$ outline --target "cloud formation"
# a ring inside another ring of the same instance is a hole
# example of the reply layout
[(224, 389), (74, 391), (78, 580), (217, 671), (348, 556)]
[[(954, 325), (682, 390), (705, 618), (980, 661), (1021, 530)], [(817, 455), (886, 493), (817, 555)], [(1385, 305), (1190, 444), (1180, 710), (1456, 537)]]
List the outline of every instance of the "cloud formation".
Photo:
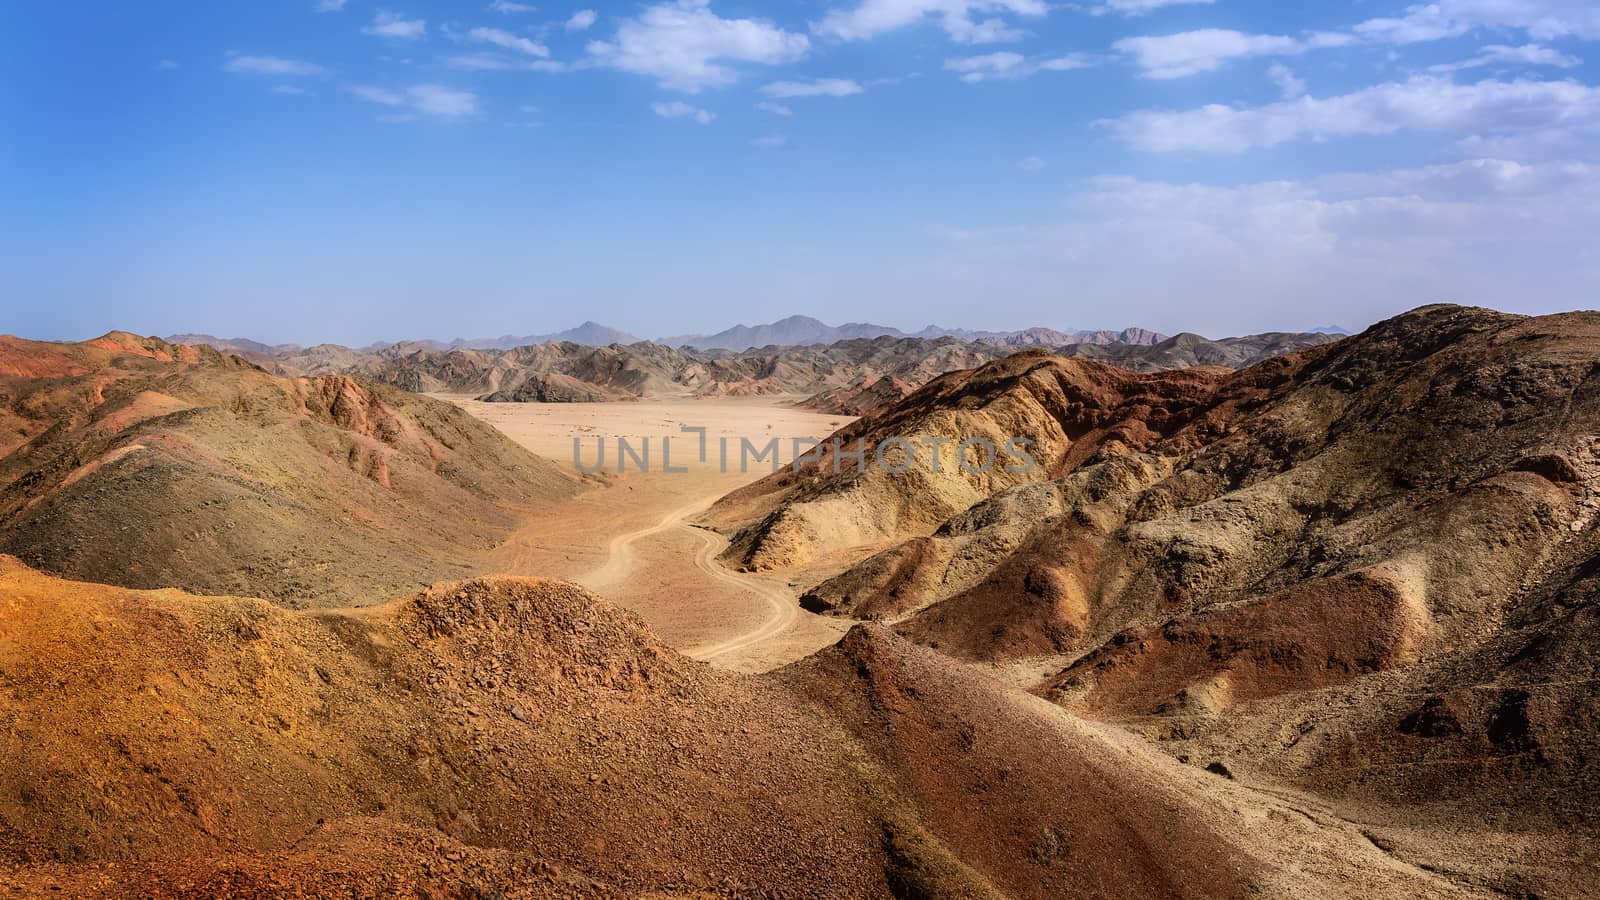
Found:
[(484, 43), (536, 57), (544, 58), (550, 55), (547, 47), (526, 37), (519, 36), (503, 30), (484, 27), (475, 27), (466, 32), (466, 38), (471, 41)]
[(1099, 123), (1137, 150), (1165, 153), (1188, 151), (1235, 153), (1302, 140), (1384, 135), (1402, 132), (1438, 132), (1480, 137), (1524, 133), (1541, 129), (1593, 129), (1600, 125), (1600, 89), (1569, 81), (1489, 80), (1464, 85), (1436, 76), (1418, 76), (1407, 81), (1382, 84), (1327, 99), (1307, 96), (1257, 107), (1237, 107), (1215, 104), (1179, 111), (1139, 111)]
[(993, 53), (974, 56), (946, 59), (943, 66), (946, 71), (959, 73), (962, 81), (973, 83), (990, 80), (1008, 80), (1028, 77), (1041, 71), (1069, 71), (1093, 67), (1102, 62), (1098, 58), (1082, 53), (1033, 61), (1029, 60), (1021, 54), (1009, 51), (999, 51)]
[(1091, 14), (1098, 15), (1116, 14), (1132, 17), (1136, 17), (1148, 15), (1162, 8), (1180, 5), (1210, 5), (1216, 0), (1104, 0), (1106, 1), (1090, 9)]
[(1273, 63), (1268, 70), (1268, 77), (1278, 87), (1283, 98), (1289, 100), (1295, 99), (1306, 94), (1308, 89), (1305, 81), (1295, 75), (1292, 69), (1281, 63)]
[(807, 82), (783, 81), (770, 83), (761, 87), (761, 93), (770, 98), (782, 99), (823, 96), (840, 97), (860, 94), (864, 90), (860, 84), (852, 80), (836, 78), (822, 78)]
[(715, 114), (707, 110), (693, 106), (681, 101), (651, 103), (651, 108), (654, 113), (661, 118), (690, 120), (701, 125), (710, 125), (716, 118)]
[(588, 57), (596, 64), (656, 78), (663, 87), (693, 93), (708, 87), (730, 84), (738, 79), (738, 73), (729, 63), (772, 65), (796, 62), (805, 56), (811, 45), (806, 35), (786, 31), (762, 19), (722, 19), (710, 9), (709, 0), (679, 0), (647, 7), (636, 17), (623, 20), (611, 41), (592, 41), (587, 48)]
[(370, 24), (363, 28), (364, 33), (374, 36), (403, 40), (413, 40), (424, 36), (427, 28), (425, 19), (407, 20), (398, 13), (385, 9), (379, 9)]
[[(949, 226), (934, 231), (946, 238), (923, 257), (893, 264), (880, 281), (902, 285), (925, 306), (958, 308), (973, 296), (1004, 296), (1013, 304), (1051, 309), (1060, 302), (1056, 286), (1068, 282), (1088, 310), (1109, 302), (1128, 320), (1161, 324), (1202, 321), (1215, 333), (1242, 333), (1331, 321), (1353, 327), (1425, 303), (1447, 301), (1554, 311), (1591, 296), (1600, 263), (1588, 237), (1600, 229), (1600, 166), (1569, 161), (1534, 164), (1476, 158), (1454, 164), (1225, 186), (1118, 176), (1087, 179), (1065, 197), (1063, 214), (1043, 224), (981, 228)], [(1539, 297), (1528, 297), (1530, 265), (1538, 269)]]
[(1408, 7), (1401, 16), (1373, 18), (1356, 25), (1356, 32), (1367, 38), (1399, 44), (1417, 43), (1462, 36), (1476, 28), (1508, 28), (1522, 30), (1538, 40), (1572, 37), (1588, 40), (1600, 39), (1600, 6), (1588, 0), (1440, 0), (1436, 2)]
[(998, 16), (1007, 15), (1023, 18), (1044, 17), (1050, 8), (1043, 0), (864, 0), (854, 8), (830, 10), (812, 29), (821, 36), (849, 41), (870, 39), (887, 32), (930, 21), (937, 23), (953, 42), (979, 44), (1020, 40), (1025, 33)]
[(384, 106), (402, 108), (419, 115), (443, 119), (459, 119), (475, 115), (479, 109), (479, 97), (474, 93), (429, 83), (424, 83), (401, 89), (394, 89), (370, 86), (352, 86), (348, 91), (358, 99)]
[(1436, 72), (1453, 72), (1494, 65), (1547, 66), (1561, 68), (1575, 68), (1583, 62), (1572, 56), (1538, 44), (1529, 44), (1520, 46), (1493, 45), (1485, 46), (1475, 57), (1456, 63), (1432, 65), (1429, 70)]
[(1128, 57), (1143, 70), (1144, 77), (1156, 79), (1180, 78), (1215, 70), (1231, 60), (1257, 56), (1284, 56), (1301, 54), (1310, 50), (1344, 46), (1355, 41), (1351, 36), (1334, 33), (1313, 33), (1303, 37), (1255, 34), (1223, 29), (1203, 29), (1158, 37), (1136, 37), (1120, 39), (1113, 44), (1113, 49)]
[(230, 54), (224, 64), (224, 69), (229, 72), (275, 76), (304, 77), (326, 74), (326, 68), (320, 65), (304, 61), (264, 55)]

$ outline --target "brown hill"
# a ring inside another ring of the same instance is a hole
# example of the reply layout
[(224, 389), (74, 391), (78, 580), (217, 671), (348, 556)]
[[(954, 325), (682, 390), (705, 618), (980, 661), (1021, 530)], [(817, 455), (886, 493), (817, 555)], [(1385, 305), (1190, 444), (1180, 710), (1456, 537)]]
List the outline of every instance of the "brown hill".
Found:
[[(819, 394), (808, 403), (830, 413), (889, 400), (891, 385), (919, 386), (944, 373), (975, 367), (1015, 352), (1016, 347), (988, 340), (928, 339), (885, 336), (847, 340), (825, 345), (771, 346), (741, 351), (668, 347), (652, 342), (595, 347), (572, 343), (547, 343), (504, 350), (436, 347), (409, 342), (367, 352), (324, 346), (252, 359), (283, 375), (357, 374), (411, 391), (461, 393), (502, 402), (585, 402), (662, 397)], [(1155, 335), (1135, 329), (1121, 335), (1111, 333), (1057, 348), (1058, 354), (1102, 360), (1138, 372), (1207, 365), (1242, 367), (1276, 355), (1332, 340), (1324, 334), (1273, 334), (1211, 340), (1188, 334), (1153, 343)], [(852, 399), (863, 386), (880, 386), (883, 392)]]
[(857, 417), (873, 415), (904, 399), (916, 390), (916, 386), (902, 379), (892, 376), (884, 376), (870, 382), (863, 378), (848, 386), (826, 390), (807, 399), (800, 405), (805, 408), (828, 414), (856, 416)]
[(574, 481), (455, 407), (363, 380), (339, 376), (287, 380), (215, 351), (115, 333), (86, 344), (46, 344), (5, 338), (0, 352), (0, 409), (7, 437), (0, 459), (0, 548), (49, 571), (130, 587), (178, 586), (204, 593), (246, 593), (298, 604), (340, 605), (467, 573), (471, 562), (515, 526), (529, 505), (575, 492)]
[(682, 658), (655, 641), (636, 619), (569, 585), (532, 579), (463, 582), (361, 610), (290, 611), (262, 601), (62, 582), (0, 557), (0, 885), (25, 894), (132, 896), (236, 895), (703, 896), (1225, 897), (1242, 896), (1477, 896), (1421, 870), (1395, 864), (1348, 823), (1308, 820), (1281, 801), (1153, 753), (874, 628), (861, 629), (818, 659), (767, 677), (734, 676)]
[[(1137, 451), (1185, 427), (1202, 401), (1212, 397), (1225, 378), (1220, 370), (1195, 370), (1147, 376), (1099, 363), (1055, 357), (1044, 351), (1027, 351), (979, 368), (943, 376), (879, 415), (848, 426), (835, 435), (840, 451), (890, 446), (898, 437), (908, 440), (912, 458), (906, 472), (890, 471), (904, 463), (895, 449), (880, 466), (874, 457), (864, 469), (836, 453), (831, 439), (818, 463), (782, 472), (721, 500), (711, 517), (725, 526), (751, 521), (737, 536), (729, 553), (745, 566), (758, 569), (797, 565), (829, 551), (932, 531), (951, 517), (1004, 488), (1047, 479), (1069, 470), (1105, 445)], [(1026, 437), (1031, 469), (1021, 457), (1001, 454), (1013, 437)], [(957, 460), (960, 441), (983, 439), (994, 452), (971, 447), (965, 460)], [(936, 450), (923, 437), (953, 438)], [(962, 461), (974, 468), (989, 465), (985, 471), (965, 471)]]
[[(938, 604), (913, 627), (954, 649), (983, 656), (1086, 650), (1143, 616), (1307, 587), (1317, 579), (1363, 575), (1394, 603), (1423, 594), (1458, 596), (1451, 608), (1428, 612), (1430, 638), (1448, 643), (1479, 628), (1493, 598), (1509, 593), (1515, 573), (1539, 562), (1583, 509), (1587, 408), (1574, 402), (1596, 359), (1596, 315), (1527, 320), (1486, 311), (1436, 306), (1384, 323), (1356, 338), (1228, 375), (1216, 369), (1138, 376), (1090, 363), (1026, 354), (937, 381), (885, 413), (844, 430), (845, 443), (862, 434), (871, 445), (890, 435), (983, 436), (998, 444), (1009, 428), (1027, 436), (1037, 469), (969, 474), (946, 461), (938, 473), (925, 461), (906, 473), (834, 474), (826, 464), (772, 477), (724, 503), (726, 521), (750, 520), (735, 549), (750, 566), (778, 566), (872, 540), (926, 537), (817, 590), (818, 603), (865, 614), (898, 615)], [(960, 616), (993, 614), (1011, 622), (1009, 635)], [(913, 576), (930, 591), (894, 591), (894, 608), (884, 607), (888, 589)], [(1016, 616), (1014, 597), (1037, 597), (1032, 613)], [(1427, 557), (1456, 559), (1452, 571)]]
[(721, 521), (746, 524), (733, 551), (750, 566), (782, 567), (880, 541), (885, 549), (811, 589), (810, 608), (891, 621), (899, 634), (966, 659), (1057, 663), (1038, 691), (1079, 713), (1127, 723), (1183, 752), (1227, 758), (1230, 769), (1287, 780), (1339, 803), (1375, 803), (1373, 818), (1414, 827), (1506, 828), (1581, 836), (1571, 853), (1593, 860), (1595, 815), (1579, 798), (1595, 794), (1600, 727), (1579, 711), (1596, 703), (1593, 598), (1600, 467), (1600, 313), (1528, 318), (1459, 307), (1425, 307), (1342, 341), (1230, 374), (1194, 372), (1134, 377), (1075, 361), (1025, 356), (944, 378), (873, 419), (855, 424), (846, 434), (992, 435), (1016, 427), (1035, 440), (1041, 471), (1023, 478), (917, 473), (839, 477), (816, 471), (776, 476), (723, 503)]

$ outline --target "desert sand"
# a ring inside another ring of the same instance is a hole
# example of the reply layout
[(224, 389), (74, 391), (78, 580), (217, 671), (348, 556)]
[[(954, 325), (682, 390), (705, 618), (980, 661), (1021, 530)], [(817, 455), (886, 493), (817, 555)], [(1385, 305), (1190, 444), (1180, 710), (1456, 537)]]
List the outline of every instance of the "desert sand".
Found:
[[(489, 403), (458, 395), (437, 394), (433, 397), (454, 403), (533, 452), (581, 475), (573, 455), (573, 439), (580, 440), (583, 465), (595, 466), (598, 438), (606, 437), (606, 474), (588, 478), (588, 489), (568, 501), (540, 508), (489, 561), (489, 574), (534, 575), (570, 579), (639, 614), (666, 644), (692, 657), (738, 671), (761, 672), (792, 662), (840, 639), (852, 622), (803, 612), (798, 605), (798, 586), (783, 578), (735, 572), (717, 560), (728, 542), (718, 533), (692, 524), (715, 500), (772, 472), (770, 462), (751, 463), (747, 472), (740, 472), (739, 449), (741, 437), (760, 447), (777, 436), (783, 465), (792, 461), (795, 438), (820, 440), (854, 418), (817, 413), (792, 406), (793, 397), (723, 398), (615, 403)], [(652, 470), (640, 473), (630, 460), (626, 471), (617, 475), (615, 442), (620, 436), (637, 449), (649, 440)], [(707, 460), (698, 460), (699, 435), (679, 431), (683, 427), (707, 429)], [(671, 466), (688, 472), (664, 472), (661, 446), (670, 438)], [(720, 469), (720, 438), (729, 439), (729, 471)]]

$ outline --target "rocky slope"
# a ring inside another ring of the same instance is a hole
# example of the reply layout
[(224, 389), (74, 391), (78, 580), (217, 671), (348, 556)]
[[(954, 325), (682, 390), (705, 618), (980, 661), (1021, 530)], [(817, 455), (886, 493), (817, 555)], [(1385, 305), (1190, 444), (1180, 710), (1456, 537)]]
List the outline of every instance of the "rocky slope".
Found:
[(52, 572), (132, 587), (177, 586), (204, 593), (246, 593), (297, 604), (343, 604), (466, 573), (472, 560), (503, 538), (530, 506), (575, 492), (574, 481), (455, 407), (366, 380), (341, 376), (300, 379), (277, 378), (240, 359), (210, 350), (115, 333), (85, 344), (46, 344), (6, 338), (0, 346), (0, 548)]
[(862, 628), (815, 660), (765, 678), (725, 674), (664, 649), (635, 618), (569, 585), (533, 579), (461, 582), (361, 610), (291, 611), (257, 600), (139, 591), (60, 581), (0, 557), (0, 887), (29, 894), (77, 896), (312, 895), (972, 897), (1482, 896), (1390, 859), (1348, 823), (1308, 821), (1277, 800), (1149, 751), (874, 628)]
[[(1177, 432), (1189, 422), (1197, 403), (1211, 396), (1226, 377), (1221, 370), (1194, 369), (1160, 375), (1143, 375), (1097, 363), (1061, 358), (1030, 350), (981, 367), (943, 376), (881, 414), (852, 424), (830, 439), (818, 463), (782, 472), (721, 500), (711, 518), (729, 528), (748, 521), (728, 552), (746, 567), (761, 569), (795, 566), (832, 551), (910, 535), (927, 534), (958, 513), (1003, 489), (1059, 475), (1106, 444), (1138, 449)], [(882, 460), (870, 454), (865, 466), (844, 457), (842, 451), (885, 448)], [(1027, 458), (1005, 452), (1013, 438), (1025, 438)], [(903, 439), (911, 457), (904, 461), (894, 443)], [(961, 441), (984, 441), (962, 453)], [(937, 447), (925, 438), (947, 438)]]
[(1600, 727), (1579, 711), (1596, 703), (1593, 592), (1600, 496), (1600, 314), (1527, 318), (1458, 307), (1425, 307), (1354, 337), (1229, 374), (1219, 369), (1136, 376), (1077, 360), (1025, 355), (943, 378), (844, 434), (1028, 435), (1041, 466), (1027, 474), (930, 473), (926, 461), (906, 474), (783, 473), (725, 501), (713, 517), (738, 533), (731, 555), (752, 568), (788, 568), (865, 545), (882, 550), (812, 588), (804, 602), (815, 610), (890, 621), (901, 635), (953, 655), (985, 661), (1057, 660), (1037, 691), (1079, 713), (1129, 724), (1175, 747), (1229, 757), (1232, 768), (1267, 773), (1341, 803), (1379, 803), (1394, 820), (1420, 827), (1436, 818), (1593, 834), (1594, 811), (1570, 799), (1595, 793)]
[(873, 415), (903, 400), (915, 391), (917, 386), (903, 379), (893, 376), (883, 376), (873, 380), (862, 378), (847, 386), (824, 390), (803, 401), (801, 405), (805, 408), (828, 414), (847, 415), (859, 417)]
[[(816, 345), (773, 347), (738, 352), (671, 347), (652, 342), (594, 347), (568, 342), (518, 347), (507, 350), (458, 348), (446, 350), (417, 344), (402, 344), (367, 353), (325, 346), (252, 359), (283, 375), (356, 374), (411, 391), (467, 394), (494, 401), (529, 402), (592, 401), (668, 397), (818, 394), (808, 404), (830, 412), (874, 408), (878, 401), (894, 399), (892, 385), (917, 387), (946, 372), (971, 368), (1016, 352), (1016, 346), (985, 340), (879, 337)], [(1211, 340), (1184, 334), (1155, 344), (1081, 342), (1055, 349), (1061, 355), (1106, 361), (1137, 372), (1208, 365), (1235, 368), (1332, 339), (1323, 335), (1273, 335)]]

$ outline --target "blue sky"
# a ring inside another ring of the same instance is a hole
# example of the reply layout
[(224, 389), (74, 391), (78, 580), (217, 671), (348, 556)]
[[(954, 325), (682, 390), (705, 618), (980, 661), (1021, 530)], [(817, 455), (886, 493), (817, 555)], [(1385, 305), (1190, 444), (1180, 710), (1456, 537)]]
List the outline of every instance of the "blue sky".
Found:
[(1234, 0), (839, 0), (832, 2), (535, 3), (320, 0), (41, 3), (4, 3), (0, 21), (0, 331), (44, 338), (84, 338), (115, 327), (150, 333), (205, 331), (272, 341), (341, 342), (547, 332), (592, 318), (646, 336), (703, 331), (800, 312), (828, 320), (987, 328), (1128, 326), (1222, 334), (1338, 323), (1353, 328), (1421, 303), (1450, 300), (1537, 313), (1596, 306), (1600, 261), (1600, 5), (1576, 0), (1461, 0), (1292, 4)]

